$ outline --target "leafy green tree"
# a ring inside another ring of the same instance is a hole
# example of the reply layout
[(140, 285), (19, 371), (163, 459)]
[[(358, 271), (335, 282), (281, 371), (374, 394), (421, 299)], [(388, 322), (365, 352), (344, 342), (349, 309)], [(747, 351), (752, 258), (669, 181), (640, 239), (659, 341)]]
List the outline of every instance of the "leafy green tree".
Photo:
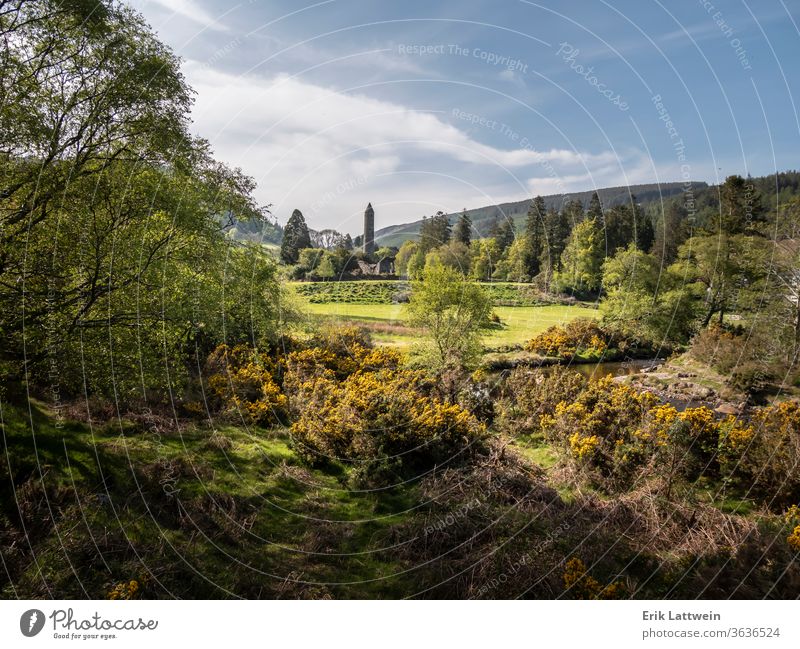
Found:
[(455, 227), (452, 235), (454, 240), (468, 246), (471, 244), (472, 230), (472, 222), (471, 218), (467, 212), (466, 208), (464, 208)]
[(600, 289), (602, 277), (602, 265), (604, 257), (604, 245), (601, 228), (595, 220), (587, 219), (577, 224), (571, 233), (569, 239), (562, 255), (561, 271), (555, 275), (554, 282), (560, 292), (595, 293)]
[(237, 224), (263, 221), (267, 214), (253, 199), (254, 180), (214, 160), (207, 142), (188, 135), (191, 89), (185, 84), (177, 58), (157, 39), (139, 16), (120, 3), (103, 0), (44, 1), (5, 3), (0, 8), (0, 31), (5, 43), (0, 59), (0, 140), (3, 189), (0, 193), (0, 361), (24, 369), (30, 381), (68, 394), (101, 392), (119, 398), (180, 397), (210, 348), (227, 340), (267, 346), (275, 343), (289, 310), (277, 279), (274, 260), (261, 246), (241, 244), (226, 235)]
[(407, 276), (409, 262), (414, 254), (417, 252), (419, 245), (416, 241), (410, 240), (406, 240), (401, 246), (395, 259), (395, 267), (398, 274), (402, 276)]
[(388, 258), (395, 258), (398, 251), (398, 249), (387, 246), (382, 246), (375, 251), (375, 256), (377, 259)]
[(282, 261), (287, 264), (293, 264), (297, 263), (301, 249), (311, 248), (311, 240), (308, 228), (304, 218), (300, 210), (295, 209), (289, 219), (284, 229), (283, 241), (281, 245), (280, 256)]
[(442, 373), (448, 370), (473, 367), (479, 358), (481, 352), (479, 332), (482, 327), (486, 326), (491, 308), (491, 302), (484, 290), (477, 284), (467, 279), (456, 269), (436, 264), (425, 269), (422, 279), (414, 282), (408, 310), (409, 324), (425, 329), (428, 340), (413, 351), (416, 358), (427, 367), (438, 373)]
[(531, 279), (528, 273), (528, 268), (526, 262), (528, 258), (529, 246), (526, 234), (516, 239), (511, 245), (498, 263), (492, 279), (519, 282), (526, 282)]
[(469, 275), (471, 264), (471, 259), (470, 248), (466, 245), (459, 241), (453, 241), (431, 251), (426, 255), (425, 264), (425, 269), (438, 265), (444, 266), (452, 268), (465, 275)]
[(326, 253), (316, 270), (316, 274), (323, 279), (328, 279), (333, 278), (338, 273), (332, 255)]
[(703, 236), (692, 237), (679, 248), (679, 260), (674, 264), (674, 271), (685, 275), (687, 282), (694, 283), (702, 290), (705, 310), (701, 325), (706, 326), (717, 316), (720, 324), (724, 323), (726, 314), (735, 313), (739, 314), (757, 311), (760, 307), (765, 288), (765, 283), (770, 271), (770, 261), (773, 249), (769, 241), (760, 236), (737, 235)]
[(664, 342), (683, 344), (687, 343), (696, 326), (700, 293), (685, 284), (682, 275), (669, 271), (663, 272), (659, 260), (653, 255), (645, 253), (631, 243), (627, 248), (619, 250), (613, 258), (607, 258), (603, 265), (603, 285), (606, 295), (601, 304), (605, 322), (634, 339), (642, 339), (659, 343)]
[(5, 270), (4, 253), (43, 221), (59, 217), (62, 194), (78, 179), (101, 174), (117, 160), (174, 167), (191, 155), (192, 141), (188, 133), (188, 117), (192, 94), (184, 81), (178, 60), (155, 36), (140, 16), (120, 3), (95, 0), (74, 1), (5, 2), (0, 9), (0, 32), (4, 46), (0, 62), (0, 174), (4, 180), (0, 201), (0, 275)]
[(304, 248), (299, 251), (297, 259), (297, 264), (301, 269), (307, 273), (309, 273), (317, 268), (321, 261), (324, 255), (324, 249), (320, 248)]
[(479, 281), (490, 281), (495, 273), (496, 266), (502, 258), (500, 247), (495, 239), (491, 238), (477, 240), (471, 247), (472, 253), (472, 263), (471, 274), (473, 278)]
[(412, 279), (418, 278), (424, 270), (426, 260), (426, 256), (421, 247), (417, 247), (414, 253), (410, 258), (407, 265), (407, 276)]

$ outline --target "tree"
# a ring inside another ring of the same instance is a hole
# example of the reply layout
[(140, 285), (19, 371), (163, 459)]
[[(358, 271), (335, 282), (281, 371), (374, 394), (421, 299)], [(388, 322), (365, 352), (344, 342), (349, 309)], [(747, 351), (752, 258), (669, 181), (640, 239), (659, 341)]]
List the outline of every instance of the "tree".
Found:
[(616, 206), (606, 211), (605, 216), (605, 229), (606, 251), (607, 256), (614, 256), (619, 249), (626, 248), (630, 243), (634, 243), (642, 251), (649, 252), (653, 243), (653, 232), (652, 223), (648, 215), (646, 215), (639, 205), (634, 203)]
[(424, 254), (446, 243), (450, 240), (451, 232), (451, 227), (447, 215), (440, 211), (431, 217), (423, 219), (420, 229), (420, 247)]
[(515, 240), (515, 228), (513, 220), (507, 217), (502, 219), (497, 229), (496, 240), (501, 252), (504, 253)]
[(376, 250), (374, 254), (377, 259), (388, 258), (395, 258), (398, 252), (397, 248), (386, 246), (382, 246)]
[[(495, 272), (494, 279), (503, 279), (507, 281), (522, 282), (530, 281), (531, 277), (528, 272), (527, 264), (529, 248), (528, 239), (528, 234), (516, 239), (507, 250), (505, 255), (498, 264), (498, 268)], [(502, 277), (499, 276), (502, 271)]]
[(284, 229), (284, 234), (280, 252), (280, 256), (282, 261), (287, 264), (293, 264), (297, 263), (300, 250), (312, 247), (309, 231), (302, 214), (298, 209), (294, 209)]
[(495, 269), (502, 256), (499, 245), (495, 239), (491, 238), (477, 240), (471, 247), (473, 257), (472, 264), (471, 274), (473, 278), (479, 281), (490, 281), (495, 273)]
[(335, 276), (337, 272), (331, 253), (327, 253), (323, 256), (322, 260), (316, 270), (316, 275), (324, 279), (329, 279)]
[(679, 246), (688, 238), (687, 211), (683, 205), (673, 199), (660, 214), (661, 218), (654, 219), (656, 224), (652, 249), (653, 254), (660, 260), (661, 264), (665, 267), (674, 262), (677, 258)]
[(619, 250), (613, 258), (607, 258), (603, 265), (603, 287), (606, 295), (601, 305), (604, 321), (631, 338), (643, 338), (648, 341), (686, 344), (694, 330), (698, 304), (696, 292), (692, 292), (691, 287), (685, 285), (681, 276), (669, 271), (663, 272), (656, 256), (642, 252), (632, 242), (627, 248)]
[(322, 248), (328, 250), (332, 250), (339, 247), (343, 247), (345, 240), (342, 234), (334, 229), (325, 229), (318, 231), (309, 231), (313, 247), (318, 248)]
[(440, 265), (452, 268), (464, 275), (469, 275), (471, 264), (470, 248), (459, 241), (452, 241), (431, 251), (425, 256), (425, 269), (435, 265)]
[(546, 277), (545, 283), (548, 287), (553, 274), (561, 270), (561, 257), (571, 230), (570, 215), (565, 208), (560, 211), (551, 209), (546, 212), (545, 223), (545, 243), (540, 260), (540, 266)]
[(471, 244), (472, 227), (472, 222), (471, 218), (468, 214), (466, 209), (464, 207), (452, 235), (454, 240), (468, 246)]
[(395, 267), (399, 276), (408, 276), (408, 265), (411, 258), (417, 251), (419, 245), (416, 241), (410, 240), (406, 240), (401, 246), (395, 259)]
[(64, 394), (103, 393), (118, 399), (180, 395), (211, 349), (223, 342), (242, 342), (265, 347), (274, 344), (292, 309), (279, 284), (273, 258), (262, 246), (239, 243), (225, 234), (235, 224), (264, 224), (267, 212), (253, 200), (254, 180), (214, 159), (207, 141), (190, 136), (188, 129), (192, 90), (185, 83), (178, 60), (154, 35), (138, 14), (112, 0), (22, 1), (0, 4), (0, 35), (5, 43), (0, 58), (0, 164), (3, 186), (0, 195), (0, 365), (24, 372), (31, 384), (64, 389)]
[(560, 292), (595, 293), (600, 289), (602, 277), (601, 268), (604, 257), (604, 249), (602, 233), (599, 225), (594, 219), (587, 219), (577, 224), (571, 233), (561, 258), (561, 264), (562, 270), (555, 275), (554, 280)]
[[(791, 364), (797, 363), (800, 358), (800, 248), (794, 239), (784, 239), (774, 243), (775, 251), (770, 279), (772, 286), (768, 292), (769, 300), (760, 314), (760, 318), (765, 316), (771, 320), (771, 335), (785, 353), (784, 359)], [(795, 205), (800, 209), (800, 201), (795, 200)]]
[(596, 191), (592, 194), (586, 214), (586, 217), (590, 219), (595, 219), (599, 223), (603, 223), (603, 209), (597, 192)]
[(4, 45), (0, 63), (0, 173), (4, 181), (0, 201), (0, 275), (5, 268), (5, 250), (39, 224), (58, 215), (63, 192), (79, 178), (100, 175), (117, 160), (173, 168), (192, 155), (193, 144), (187, 128), (192, 95), (181, 74), (179, 60), (155, 36), (140, 16), (120, 3), (96, 0), (74, 1), (6, 2), (0, 6), (0, 33)]
[(456, 270), (442, 265), (434, 264), (425, 269), (422, 279), (414, 282), (408, 312), (410, 325), (425, 328), (428, 341), (414, 350), (414, 355), (427, 367), (440, 374), (448, 370), (472, 367), (478, 360), (481, 352), (479, 333), (481, 328), (487, 325), (492, 303), (483, 289)]
[(324, 249), (320, 248), (304, 248), (299, 251), (296, 262), (299, 267), (307, 273), (310, 273), (316, 269), (320, 263), (323, 257)]
[(724, 323), (725, 315), (731, 313), (754, 312), (759, 308), (770, 269), (769, 259), (772, 253), (772, 245), (763, 237), (739, 235), (699, 236), (690, 238), (679, 248), (679, 259), (674, 265), (674, 271), (685, 275), (687, 282), (696, 284), (702, 293), (705, 312), (701, 324), (706, 327), (716, 315), (720, 324)]
[(654, 232), (653, 223), (650, 217), (636, 200), (635, 196), (631, 195), (631, 210), (633, 215), (634, 233), (633, 241), (639, 249), (645, 252), (649, 252), (652, 247), (654, 239)]
[(536, 277), (542, 268), (541, 259), (543, 247), (546, 240), (545, 228), (546, 208), (544, 200), (541, 196), (537, 196), (532, 202), (527, 214), (525, 227), (524, 246), (522, 254), (522, 261), (525, 271), (530, 278)]
[(764, 211), (760, 194), (752, 182), (737, 175), (733, 175), (728, 177), (720, 188), (720, 207), (718, 217), (713, 220), (709, 227), (710, 233), (733, 235), (740, 234), (753, 234), (758, 232), (758, 227), (764, 220)]

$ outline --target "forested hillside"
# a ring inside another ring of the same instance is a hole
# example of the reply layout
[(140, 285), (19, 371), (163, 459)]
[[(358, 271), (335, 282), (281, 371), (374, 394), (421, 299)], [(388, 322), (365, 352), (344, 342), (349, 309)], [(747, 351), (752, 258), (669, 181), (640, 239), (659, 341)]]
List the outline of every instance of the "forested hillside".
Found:
[[(637, 202), (644, 205), (683, 193), (686, 188), (684, 183), (672, 183), (633, 185), (629, 187), (611, 187), (596, 190), (603, 205), (607, 207), (619, 206), (631, 202), (633, 196)], [(475, 237), (488, 236), (497, 221), (511, 220), (518, 230), (522, 227), (530, 205), (530, 199), (484, 207), (465, 209), (475, 229)], [(423, 221), (419, 220), (404, 224), (388, 226), (376, 231), (376, 240), (381, 246), (400, 246), (405, 240), (417, 238)], [(543, 197), (546, 208), (560, 210), (570, 201), (579, 201), (583, 207), (587, 207), (595, 190), (562, 194), (548, 195)], [(461, 213), (453, 212), (447, 215), (451, 224), (455, 224)], [(708, 186), (703, 182), (691, 182), (691, 189), (700, 189)]]

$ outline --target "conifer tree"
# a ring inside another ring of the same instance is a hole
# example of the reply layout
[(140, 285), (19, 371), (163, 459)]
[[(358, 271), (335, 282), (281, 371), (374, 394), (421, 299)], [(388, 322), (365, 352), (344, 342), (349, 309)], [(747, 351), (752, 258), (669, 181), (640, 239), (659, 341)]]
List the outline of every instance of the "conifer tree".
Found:
[(532, 202), (527, 215), (525, 230), (525, 237), (523, 257), (523, 262), (526, 271), (530, 278), (536, 277), (541, 269), (541, 261), (542, 249), (545, 242), (545, 233), (544, 229), (546, 213), (545, 201), (541, 196), (537, 196)]
[(462, 243), (467, 246), (470, 246), (471, 242), (472, 221), (465, 208), (464, 208), (453, 232), (453, 239), (458, 242)]
[(309, 231), (302, 214), (298, 209), (295, 208), (284, 229), (283, 242), (282, 240), (280, 255), (282, 261), (287, 264), (293, 264), (297, 262), (300, 250), (311, 247), (311, 240)]

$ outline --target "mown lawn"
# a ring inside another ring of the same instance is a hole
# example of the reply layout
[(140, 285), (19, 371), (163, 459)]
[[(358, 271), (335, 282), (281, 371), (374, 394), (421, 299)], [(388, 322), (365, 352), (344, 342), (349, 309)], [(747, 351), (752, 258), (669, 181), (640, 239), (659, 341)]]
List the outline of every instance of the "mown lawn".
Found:
[[(501, 323), (497, 328), (488, 329), (484, 337), (484, 345), (489, 349), (522, 345), (533, 336), (551, 326), (565, 323), (580, 317), (599, 318), (598, 310), (582, 306), (545, 305), (546, 306), (524, 306), (520, 307), (496, 306), (493, 311), (500, 317)], [(369, 328), (377, 343), (403, 346), (411, 344), (420, 334), (419, 330), (409, 327), (405, 323), (405, 304), (353, 304), (337, 302), (337, 303), (311, 303), (306, 305), (306, 309), (311, 314), (336, 323), (354, 323)]]

